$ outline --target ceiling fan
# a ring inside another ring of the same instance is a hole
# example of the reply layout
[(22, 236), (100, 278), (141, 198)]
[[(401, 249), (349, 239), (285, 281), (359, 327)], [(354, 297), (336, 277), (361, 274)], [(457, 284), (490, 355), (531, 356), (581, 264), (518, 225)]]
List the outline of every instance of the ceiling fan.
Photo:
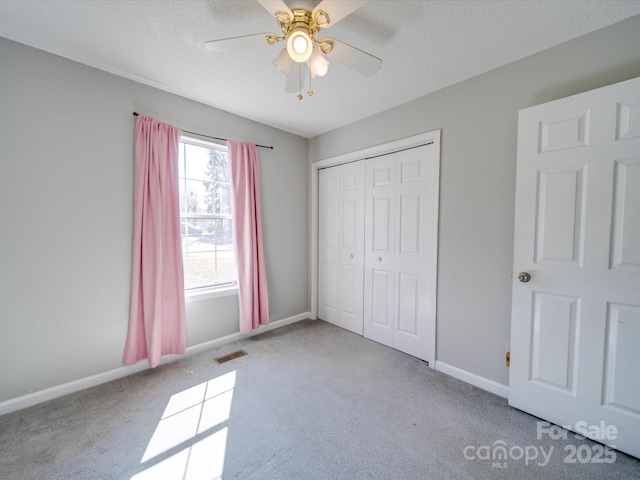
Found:
[(314, 95), (311, 86), (311, 79), (317, 76), (323, 76), (327, 73), (329, 64), (333, 61), (344, 65), (366, 75), (371, 75), (381, 68), (382, 60), (372, 55), (333, 38), (317, 38), (323, 30), (332, 26), (365, 4), (369, 0), (324, 0), (314, 7), (314, 2), (302, 0), (290, 2), (291, 8), (281, 0), (256, 0), (279, 21), (282, 34), (266, 33), (259, 33), (205, 42), (205, 47), (210, 51), (224, 53), (245, 49), (265, 40), (270, 45), (274, 45), (282, 41), (287, 43), (273, 62), (277, 69), (287, 76), (285, 92), (298, 92), (297, 98), (301, 100), (304, 82), (308, 72), (309, 82), (308, 95)]

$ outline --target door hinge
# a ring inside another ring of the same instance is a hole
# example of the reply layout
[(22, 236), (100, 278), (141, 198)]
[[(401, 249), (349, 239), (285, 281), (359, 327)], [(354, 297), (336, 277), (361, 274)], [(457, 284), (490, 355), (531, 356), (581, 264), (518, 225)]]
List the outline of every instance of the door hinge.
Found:
[(510, 367), (510, 342), (507, 342), (506, 345), (506, 351), (505, 358), (506, 366), (509, 367)]

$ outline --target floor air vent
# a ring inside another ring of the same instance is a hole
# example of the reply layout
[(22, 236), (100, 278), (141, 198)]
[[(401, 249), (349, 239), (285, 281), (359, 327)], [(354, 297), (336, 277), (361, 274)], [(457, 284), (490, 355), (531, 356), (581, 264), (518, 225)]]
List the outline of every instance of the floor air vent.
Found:
[(248, 353), (243, 350), (239, 350), (214, 358), (214, 361), (219, 364), (222, 364), (237, 358), (247, 355), (247, 354)]

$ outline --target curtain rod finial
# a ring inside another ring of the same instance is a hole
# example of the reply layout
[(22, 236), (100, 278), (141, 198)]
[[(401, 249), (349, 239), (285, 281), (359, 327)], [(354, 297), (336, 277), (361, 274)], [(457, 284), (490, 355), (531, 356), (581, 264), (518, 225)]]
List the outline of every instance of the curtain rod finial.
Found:
[(133, 114), (133, 116), (137, 116), (136, 117), (140, 115), (138, 113), (134, 111)]

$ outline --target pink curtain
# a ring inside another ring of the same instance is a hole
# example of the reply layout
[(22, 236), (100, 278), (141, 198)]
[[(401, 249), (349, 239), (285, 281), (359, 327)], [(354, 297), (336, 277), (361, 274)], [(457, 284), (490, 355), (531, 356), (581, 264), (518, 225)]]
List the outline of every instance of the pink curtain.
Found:
[(129, 365), (147, 357), (150, 367), (158, 366), (163, 354), (186, 354), (186, 338), (183, 269), (180, 233), (178, 177), (178, 155), (181, 130), (140, 114), (136, 120), (135, 137), (134, 235), (129, 329), (122, 362)]
[(260, 207), (259, 161), (255, 144), (229, 140), (228, 147), (230, 160), (232, 216), (234, 241), (234, 249), (238, 270), (239, 324), (241, 333), (248, 333), (262, 325), (269, 325), (268, 294), (262, 242)]

